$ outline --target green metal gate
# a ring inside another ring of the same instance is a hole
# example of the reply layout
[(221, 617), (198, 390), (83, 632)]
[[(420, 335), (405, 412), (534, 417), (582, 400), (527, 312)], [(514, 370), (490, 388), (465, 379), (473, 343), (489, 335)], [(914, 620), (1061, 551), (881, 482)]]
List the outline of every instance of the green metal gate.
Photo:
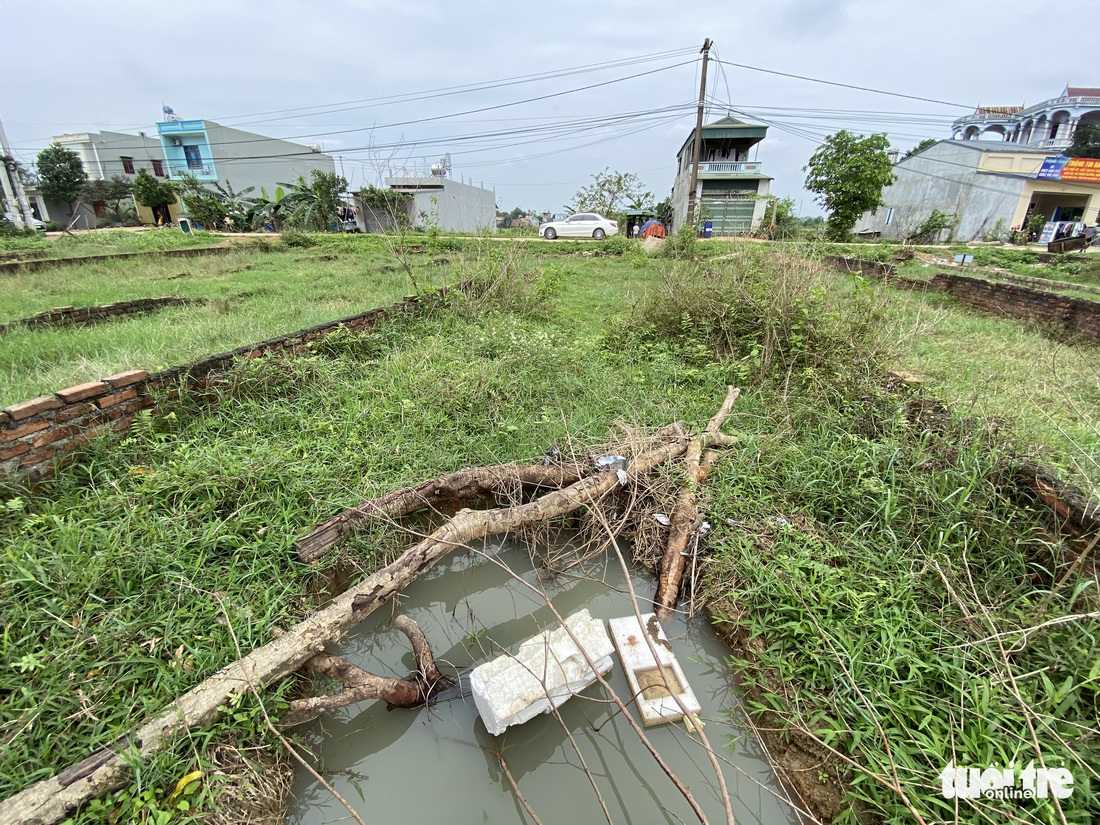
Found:
[(713, 223), (713, 236), (722, 236), (748, 234), (751, 230), (756, 198), (739, 193), (717, 198), (705, 194), (701, 201), (705, 209), (704, 213)]

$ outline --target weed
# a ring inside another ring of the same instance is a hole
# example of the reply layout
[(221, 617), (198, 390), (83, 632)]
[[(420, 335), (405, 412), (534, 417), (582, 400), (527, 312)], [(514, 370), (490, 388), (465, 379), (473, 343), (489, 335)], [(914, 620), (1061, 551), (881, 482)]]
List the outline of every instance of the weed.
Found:
[(874, 369), (888, 352), (888, 339), (883, 330), (884, 303), (880, 294), (860, 279), (852, 279), (843, 295), (834, 300), (824, 288), (821, 269), (805, 259), (744, 248), (709, 262), (707, 268), (683, 264), (673, 267), (660, 285), (637, 303), (621, 337), (658, 338), (706, 346), (738, 363), (738, 379), (759, 381), (769, 378), (818, 385), (849, 380)]

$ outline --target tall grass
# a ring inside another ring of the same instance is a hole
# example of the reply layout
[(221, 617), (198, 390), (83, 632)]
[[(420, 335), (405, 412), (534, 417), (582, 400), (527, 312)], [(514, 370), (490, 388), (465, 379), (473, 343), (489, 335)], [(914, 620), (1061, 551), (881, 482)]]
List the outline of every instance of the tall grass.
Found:
[[(151, 260), (102, 263), (30, 273), (0, 282), (0, 318), (22, 318), (57, 305), (85, 306), (169, 294), (205, 300), (204, 304), (165, 309), (149, 315), (103, 322), (95, 326), (14, 330), (0, 338), (0, 406), (132, 368), (157, 370), (395, 302), (408, 291), (407, 282), (392, 260), (379, 253), (364, 255), (293, 250), (267, 253), (243, 251), (222, 256), (181, 260)], [(428, 283), (439, 284), (451, 278), (447, 266), (434, 267)]]
[[(791, 409), (789, 429), (779, 427), (743, 445), (740, 459), (718, 466), (713, 511), (721, 516), (719, 547), (710, 576), (710, 592), (723, 601), (723, 621), (746, 640), (737, 667), (754, 692), (756, 707), (788, 731), (804, 731), (859, 763), (857, 770), (823, 753), (825, 780), (839, 776), (848, 781), (852, 796), (887, 821), (913, 821), (913, 811), (882, 783), (897, 784), (924, 821), (1001, 822), (1018, 815), (1024, 822), (1094, 822), (1100, 748), (1096, 722), (1100, 714), (1095, 581), (1086, 578), (1052, 596), (1050, 588), (1069, 567), (1061, 546), (1036, 516), (1002, 493), (1005, 462), (992, 441), (959, 429), (946, 439), (915, 427), (900, 407), (883, 419), (880, 405), (878, 426), (868, 433), (866, 413)], [(1076, 792), (1057, 807), (1053, 800), (959, 802), (942, 797), (939, 774), (951, 762), (960, 767), (1017, 766), (1018, 772), (1031, 762), (1070, 769), (1076, 780)], [(858, 821), (854, 809), (839, 821)]]
[(46, 258), (66, 258), (105, 254), (156, 251), (203, 246), (213, 246), (225, 241), (223, 237), (209, 232), (197, 231), (189, 234), (173, 228), (161, 228), (142, 230), (106, 230), (82, 231), (69, 235), (49, 236), (0, 237), (0, 252), (29, 252), (34, 254), (25, 257)]
[[(707, 480), (709, 521), (717, 527), (708, 569), (710, 593), (731, 603), (728, 620), (759, 643), (759, 658), (734, 665), (787, 726), (807, 728), (867, 768), (850, 772), (851, 794), (887, 820), (903, 821), (909, 812), (867, 774), (894, 771), (921, 812), (947, 819), (929, 773), (948, 752), (961, 764), (1032, 752), (1019, 724), (1031, 720), (1044, 758), (1095, 761), (1096, 619), (1073, 620), (1020, 634), (1041, 622), (1087, 612), (1095, 590), (1079, 580), (1049, 596), (1065, 566), (1063, 546), (998, 491), (1005, 459), (997, 440), (959, 425), (946, 437), (926, 432), (905, 414), (903, 401), (878, 390), (877, 353), (891, 353), (877, 292), (781, 258), (710, 260), (709, 271), (634, 253), (590, 259), (552, 250), (513, 258), (482, 243), (457, 249), (450, 270), (481, 286), (456, 304), (435, 304), (422, 317), (394, 319), (368, 334), (341, 334), (301, 357), (256, 359), (226, 376), (219, 407), (141, 415), (121, 443), (94, 442), (42, 489), (30, 492), (7, 482), (0, 495), (0, 798), (58, 771), (116, 736), (236, 656), (219, 602), (245, 648), (261, 644), (323, 598), (326, 573), (293, 562), (292, 542), (317, 522), (374, 495), (461, 467), (540, 456), (551, 445), (600, 443), (616, 418), (646, 428), (685, 418), (690, 426), (705, 422), (730, 381), (745, 387), (730, 423), (743, 440)], [(209, 765), (214, 741), (262, 750), (266, 737), (255, 705), (245, 700), (211, 730), (195, 732), (136, 773), (132, 785), (77, 817), (79, 822), (176, 821), (211, 808), (219, 783), (212, 773), (186, 786), (186, 813), (171, 794), (180, 778)], [(287, 252), (270, 286), (301, 299), (326, 266), (355, 268), (349, 239), (323, 239), (319, 246)], [(352, 539), (324, 565), (353, 565), (365, 574), (393, 555), (402, 536), (378, 529)], [(1068, 821), (1081, 821), (1093, 798), (1083, 793), (1064, 803)], [(1031, 710), (1022, 711), (1004, 680), (1011, 671)], [(265, 699), (276, 713), (289, 685), (279, 685)], [(337, 254), (337, 261), (297, 261), (306, 255)], [(693, 291), (695, 302), (668, 288), (673, 282)], [(964, 809), (964, 821), (983, 821), (981, 814)]]

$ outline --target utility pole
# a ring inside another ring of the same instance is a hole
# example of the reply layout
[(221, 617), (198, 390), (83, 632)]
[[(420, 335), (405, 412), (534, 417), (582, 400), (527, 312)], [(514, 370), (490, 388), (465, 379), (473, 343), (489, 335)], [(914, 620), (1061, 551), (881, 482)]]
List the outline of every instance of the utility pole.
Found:
[(701, 148), (701, 136), (703, 123), (709, 53), (712, 43), (710, 39), (706, 37), (701, 51), (703, 55), (697, 114), (692, 153), (690, 184), (687, 208), (687, 225), (695, 227), (697, 206), (698, 167)]
[[(0, 120), (0, 153), (4, 167), (2, 176), (4, 193), (15, 218), (20, 214), (25, 227), (30, 228), (34, 226), (34, 216), (26, 197), (18, 172), (18, 167), (9, 147), (6, 133)], [(10, 189), (14, 188), (14, 198)], [(15, 211), (18, 204), (18, 212)]]

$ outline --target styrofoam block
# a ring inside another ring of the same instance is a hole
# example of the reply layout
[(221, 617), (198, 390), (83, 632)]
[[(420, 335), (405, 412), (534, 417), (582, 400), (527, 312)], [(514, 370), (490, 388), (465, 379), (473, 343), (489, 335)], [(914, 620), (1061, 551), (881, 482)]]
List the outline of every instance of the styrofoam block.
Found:
[(476, 706), (487, 730), (497, 736), (510, 726), (524, 722), (561, 704), (597, 679), (589, 660), (593, 663), (597, 672), (604, 675), (612, 669), (614, 648), (602, 620), (595, 620), (586, 608), (566, 618), (565, 622), (584, 650), (584, 655), (563, 626), (544, 632), (520, 644), (512, 653), (502, 655), (475, 668), (470, 675), (470, 683)]

